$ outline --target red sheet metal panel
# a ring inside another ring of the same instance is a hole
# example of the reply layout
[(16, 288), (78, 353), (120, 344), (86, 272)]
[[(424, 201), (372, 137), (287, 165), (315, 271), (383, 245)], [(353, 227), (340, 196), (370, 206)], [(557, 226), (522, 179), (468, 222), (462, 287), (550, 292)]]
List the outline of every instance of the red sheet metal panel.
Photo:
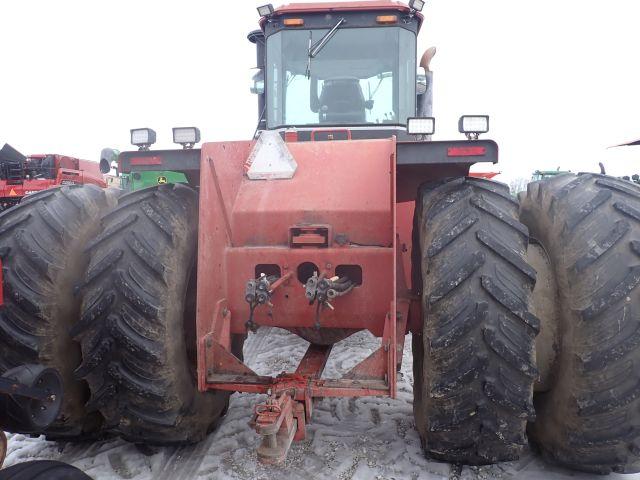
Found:
[(244, 178), (240, 184), (237, 196), (230, 210), (234, 246), (287, 245), (289, 226), (309, 224), (330, 225), (335, 234), (346, 234), (351, 241), (361, 245), (391, 246), (393, 237), (390, 210), (391, 199), (389, 162), (391, 140), (377, 140), (342, 142), (303, 142), (287, 144), (298, 165), (298, 169), (291, 180), (256, 181)]

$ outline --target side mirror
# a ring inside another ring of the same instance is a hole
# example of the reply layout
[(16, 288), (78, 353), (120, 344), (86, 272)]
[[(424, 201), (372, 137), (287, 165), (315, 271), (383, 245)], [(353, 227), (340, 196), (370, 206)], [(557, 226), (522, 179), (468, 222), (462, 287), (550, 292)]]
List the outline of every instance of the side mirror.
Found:
[(264, 94), (265, 89), (264, 86), (264, 71), (258, 68), (250, 69), (251, 74), (250, 79), (250, 91), (252, 94), (256, 94), (260, 95)]
[(109, 148), (105, 148), (101, 150), (100, 161), (100, 172), (104, 174), (108, 174), (110, 172), (112, 163), (117, 161), (120, 152), (117, 150)]

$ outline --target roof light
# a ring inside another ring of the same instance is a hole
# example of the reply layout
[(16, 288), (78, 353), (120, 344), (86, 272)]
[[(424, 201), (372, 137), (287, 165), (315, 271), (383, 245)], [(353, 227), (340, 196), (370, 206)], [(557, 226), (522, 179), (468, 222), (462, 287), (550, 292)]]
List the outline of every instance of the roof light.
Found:
[(272, 4), (268, 4), (261, 6), (257, 7), (258, 14), (262, 17), (267, 17), (273, 14), (274, 12), (274, 8)]
[(435, 119), (432, 117), (414, 117), (408, 119), (407, 124), (407, 133), (411, 135), (433, 135), (435, 131)]
[(283, 20), (283, 24), (286, 26), (294, 26), (292, 27), (299, 26), (303, 26), (304, 24), (304, 19), (300, 18), (289, 18)]
[(465, 115), (460, 117), (458, 127), (460, 133), (464, 133), (468, 139), (477, 139), (480, 134), (489, 132), (489, 116), (485, 115)]
[(150, 146), (156, 142), (156, 133), (153, 129), (147, 128), (140, 128), (136, 129), (130, 129), (131, 139), (131, 143), (139, 148), (139, 150), (148, 150)]
[(423, 8), (425, 3), (424, 0), (410, 0), (409, 3), (409, 7), (413, 10), (420, 12)]
[(399, 18), (395, 15), (381, 15), (376, 17), (376, 19), (377, 23), (384, 24), (390, 24), (397, 23), (398, 19)]
[(196, 127), (177, 127), (173, 129), (173, 141), (174, 143), (182, 145), (184, 149), (188, 149), (193, 148), (194, 145), (200, 141), (200, 130)]

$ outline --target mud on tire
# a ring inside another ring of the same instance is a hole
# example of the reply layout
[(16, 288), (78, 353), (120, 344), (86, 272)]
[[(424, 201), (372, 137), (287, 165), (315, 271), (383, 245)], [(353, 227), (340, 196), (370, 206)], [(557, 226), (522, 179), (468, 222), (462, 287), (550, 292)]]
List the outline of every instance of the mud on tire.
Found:
[(427, 455), (445, 461), (468, 464), (485, 464), (517, 459), (527, 441), (525, 432), (527, 420), (533, 420), (532, 389), (538, 374), (535, 364), (534, 342), (539, 329), (538, 319), (529, 312), (528, 303), (537, 274), (524, 260), (529, 232), (517, 219), (518, 206), (505, 185), (481, 179), (460, 178), (434, 185), (423, 185), (417, 200), (414, 238), (421, 256), (423, 317), (423, 335), (413, 335), (414, 369), (414, 411), (416, 423)]
[(63, 378), (64, 398), (60, 415), (46, 433), (53, 437), (76, 437), (97, 429), (101, 423), (98, 415), (87, 415), (84, 404), (88, 397), (88, 385), (75, 379), (72, 372), (81, 362), (80, 346), (72, 340), (68, 332), (80, 310), (80, 299), (74, 296), (73, 285), (81, 278), (88, 261), (88, 256), (82, 253), (82, 245), (99, 230), (99, 216), (116, 202), (111, 193), (91, 185), (51, 189), (28, 196), (18, 205), (0, 214), (0, 257), (2, 261), (3, 285), (3, 303), (0, 307), (0, 374), (12, 368), (25, 364), (39, 364), (57, 369)]
[(148, 188), (120, 197), (118, 206), (102, 219), (102, 232), (87, 245), (91, 258), (83, 287), (82, 316), (71, 332), (81, 342), (84, 361), (75, 374), (87, 380), (91, 388), (89, 408), (97, 409), (104, 415), (107, 428), (114, 430), (130, 441), (158, 444), (176, 444), (197, 442), (203, 438), (227, 407), (229, 393), (199, 393), (196, 385), (195, 294), (195, 265), (197, 245), (198, 201), (197, 193), (188, 186), (177, 184)]
[(548, 391), (536, 394), (535, 404), (538, 415), (529, 434), (547, 455), (570, 468), (600, 473), (640, 471), (640, 287), (640, 187), (629, 182), (601, 175), (582, 174), (560, 176), (547, 181), (531, 183), (522, 195), (520, 217), (548, 253), (558, 286), (560, 326), (560, 348)]

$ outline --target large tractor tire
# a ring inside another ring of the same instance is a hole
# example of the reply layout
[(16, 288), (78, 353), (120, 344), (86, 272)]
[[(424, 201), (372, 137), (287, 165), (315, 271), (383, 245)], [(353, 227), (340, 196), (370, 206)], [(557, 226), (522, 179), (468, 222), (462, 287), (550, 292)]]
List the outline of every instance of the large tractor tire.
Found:
[(196, 380), (196, 353), (195, 314), (198, 199), (196, 191), (182, 184), (168, 184), (141, 190), (122, 196), (117, 207), (103, 218), (102, 232), (87, 245), (91, 258), (83, 287), (82, 316), (71, 332), (81, 342), (84, 361), (75, 374), (88, 381), (91, 391), (90, 408), (98, 409), (105, 418), (106, 428), (117, 432), (129, 441), (162, 445), (192, 443), (202, 440), (226, 410), (229, 398), (228, 393), (199, 393)]
[(57, 461), (45, 460), (40, 461), (30, 461), (8, 467), (0, 471), (0, 480), (92, 480), (92, 478), (74, 466)]
[(620, 472), (640, 472), (640, 187), (629, 182), (600, 175), (582, 174), (560, 176), (549, 180), (530, 184), (521, 199), (520, 217), (547, 252), (557, 281), (559, 332), (557, 359), (551, 371), (549, 387), (534, 397), (537, 418), (530, 431), (530, 435), (544, 453), (570, 468), (599, 473)]
[(476, 465), (517, 459), (526, 443), (526, 423), (534, 417), (532, 400), (533, 386), (538, 374), (535, 364), (535, 338), (539, 330), (539, 321), (527, 308), (536, 277), (535, 271), (525, 260), (529, 230), (517, 220), (518, 206), (505, 185), (481, 179), (459, 178), (422, 187), (417, 202), (414, 236), (421, 259), (423, 320), (422, 335), (413, 335), (414, 368), (414, 415), (426, 454), (431, 457), (449, 462)]
[(0, 302), (0, 374), (24, 364), (38, 364), (56, 369), (62, 375), (64, 396), (60, 415), (46, 432), (52, 438), (65, 438), (82, 437), (99, 428), (101, 420), (99, 415), (88, 415), (84, 407), (89, 395), (87, 383), (78, 381), (72, 374), (81, 362), (80, 347), (67, 332), (79, 315), (81, 300), (74, 295), (74, 286), (82, 277), (89, 258), (83, 252), (83, 245), (98, 232), (100, 214), (116, 203), (112, 193), (91, 185), (81, 186), (68, 186), (47, 190), (28, 196), (18, 205), (0, 214), (0, 258), (2, 262), (3, 302)]

